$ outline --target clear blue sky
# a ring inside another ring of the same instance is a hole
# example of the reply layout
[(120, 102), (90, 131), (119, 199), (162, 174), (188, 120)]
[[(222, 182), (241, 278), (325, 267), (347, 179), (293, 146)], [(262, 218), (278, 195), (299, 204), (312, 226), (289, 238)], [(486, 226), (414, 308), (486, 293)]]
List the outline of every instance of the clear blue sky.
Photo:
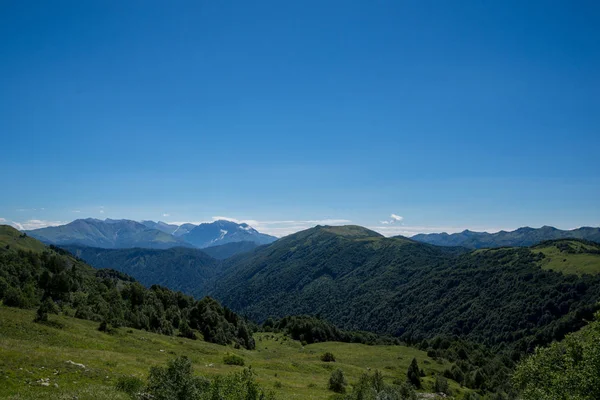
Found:
[[(83, 217), (104, 217), (177, 221), (206, 221), (217, 215), (252, 221), (268, 232), (282, 234), (325, 219), (345, 220), (391, 233), (552, 225), (564, 228), (600, 224), (600, 3), (594, 1), (343, 1), (189, 1), (3, 1), (0, 5), (0, 132), (2, 141), (0, 219), (36, 226)], [(392, 213), (404, 218), (389, 224)]]

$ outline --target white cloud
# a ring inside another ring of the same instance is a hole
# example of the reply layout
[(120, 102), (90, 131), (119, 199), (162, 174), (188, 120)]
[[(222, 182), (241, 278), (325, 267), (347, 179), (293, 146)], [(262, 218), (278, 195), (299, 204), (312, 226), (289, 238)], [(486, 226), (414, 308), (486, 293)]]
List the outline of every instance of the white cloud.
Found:
[(395, 222), (400, 222), (404, 219), (403, 217), (392, 213), (390, 216)]
[(73, 213), (79, 213), (82, 211), (78, 210), (72, 210)]
[(42, 228), (46, 227), (51, 226), (63, 225), (65, 223), (61, 221), (53, 221), (43, 220), (32, 219), (22, 222), (18, 222), (12, 221), (11, 225), (20, 230), (29, 230)]
[(396, 223), (400, 223), (402, 222), (404, 218), (403, 217), (393, 213), (391, 214), (390, 215), (390, 219), (385, 221), (380, 221), (380, 224), (389, 225)]
[(163, 213), (162, 216), (164, 217), (168, 217), (171, 215), (167, 213)]
[(8, 221), (4, 218), (0, 218), (0, 223), (7, 223)]

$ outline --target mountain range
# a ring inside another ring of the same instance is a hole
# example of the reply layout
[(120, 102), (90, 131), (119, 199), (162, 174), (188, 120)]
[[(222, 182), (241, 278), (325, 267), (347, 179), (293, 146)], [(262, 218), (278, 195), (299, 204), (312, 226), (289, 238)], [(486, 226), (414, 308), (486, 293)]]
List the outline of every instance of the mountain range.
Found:
[(79, 219), (65, 225), (49, 227), (33, 230), (25, 231), (31, 236), (45, 243), (57, 245), (74, 245), (113, 249), (124, 248), (140, 248), (165, 249), (175, 247), (192, 247), (203, 248), (238, 242), (251, 242), (257, 245), (267, 244), (276, 241), (275, 237), (260, 233), (245, 223), (238, 224), (230, 221), (218, 220), (210, 223), (174, 225), (163, 222), (145, 221), (139, 222), (123, 219), (118, 220), (108, 219), (102, 220), (90, 218)]
[(460, 246), (472, 249), (483, 248), (489, 248), (509, 246), (529, 246), (537, 244), (547, 240), (552, 240), (573, 238), (592, 241), (600, 243), (600, 228), (584, 227), (571, 230), (562, 230), (548, 226), (544, 226), (540, 228), (523, 227), (513, 231), (502, 231), (495, 233), (479, 232), (475, 232), (468, 230), (458, 233), (451, 234), (443, 233), (419, 234), (412, 237), (413, 240), (441, 246)]
[(386, 238), (374, 231), (358, 226), (319, 226), (281, 238), (273, 243), (221, 260), (214, 259), (196, 249), (140, 250), (67, 249), (97, 268), (110, 267), (129, 274), (146, 284), (159, 283), (198, 297), (209, 295), (232, 309), (258, 322), (290, 315), (318, 315), (343, 329), (368, 331), (396, 336), (409, 343), (440, 335), (461, 337), (491, 346), (509, 343), (520, 351), (530, 350), (536, 345), (562, 339), (563, 335), (582, 327), (599, 307), (600, 295), (600, 244), (576, 239), (546, 241), (535, 246), (471, 250), (464, 247), (436, 246), (401, 237)]

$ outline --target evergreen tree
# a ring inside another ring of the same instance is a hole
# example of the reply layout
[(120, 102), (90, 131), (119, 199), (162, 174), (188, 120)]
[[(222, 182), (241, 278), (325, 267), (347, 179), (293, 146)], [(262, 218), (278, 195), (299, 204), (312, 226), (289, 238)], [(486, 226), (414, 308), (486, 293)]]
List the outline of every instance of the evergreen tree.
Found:
[(416, 358), (413, 358), (413, 359), (408, 369), (407, 374), (408, 381), (415, 387), (419, 389), (422, 387), (420, 375), (420, 371)]

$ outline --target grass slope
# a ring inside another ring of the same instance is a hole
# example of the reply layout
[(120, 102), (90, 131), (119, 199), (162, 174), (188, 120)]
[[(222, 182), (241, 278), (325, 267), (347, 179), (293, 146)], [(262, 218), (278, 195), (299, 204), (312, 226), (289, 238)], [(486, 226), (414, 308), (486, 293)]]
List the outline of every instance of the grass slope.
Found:
[(531, 249), (533, 253), (543, 253), (545, 257), (539, 262), (541, 268), (561, 272), (567, 274), (596, 274), (600, 273), (600, 245), (590, 242), (571, 240), (560, 240), (562, 241), (545, 242)]
[(21, 250), (38, 252), (42, 252), (46, 246), (37, 240), (32, 238), (12, 227), (7, 225), (0, 225), (0, 247), (10, 250)]
[[(351, 385), (369, 368), (380, 370), (388, 383), (397, 378), (404, 380), (411, 361), (415, 356), (427, 375), (424, 379), (425, 389), (430, 389), (433, 382), (432, 374), (440, 373), (450, 365), (441, 364), (427, 357), (424, 352), (404, 346), (373, 346), (333, 342), (312, 344), (304, 347), (298, 342), (276, 334), (256, 333), (257, 351), (240, 350), (209, 343), (121, 328), (111, 335), (97, 331), (97, 323), (53, 314), (50, 319), (64, 324), (63, 330), (33, 323), (34, 312), (0, 306), (0, 398), (17, 399), (128, 399), (125, 395), (116, 391), (113, 386), (120, 375), (134, 375), (145, 380), (150, 366), (163, 365), (169, 360), (180, 355), (186, 355), (192, 360), (195, 372), (208, 377), (238, 371), (241, 367), (225, 365), (222, 358), (230, 352), (243, 357), (257, 374), (257, 380), (261, 385), (274, 391), (279, 399), (328, 399), (332, 394), (326, 387), (332, 369), (341, 367)], [(328, 350), (336, 356), (336, 363), (321, 362), (319, 356)], [(455, 382), (449, 382), (456, 393), (463, 393)], [(42, 386), (39, 380), (49, 378), (49, 386)], [(84, 364), (85, 369), (67, 362)]]

